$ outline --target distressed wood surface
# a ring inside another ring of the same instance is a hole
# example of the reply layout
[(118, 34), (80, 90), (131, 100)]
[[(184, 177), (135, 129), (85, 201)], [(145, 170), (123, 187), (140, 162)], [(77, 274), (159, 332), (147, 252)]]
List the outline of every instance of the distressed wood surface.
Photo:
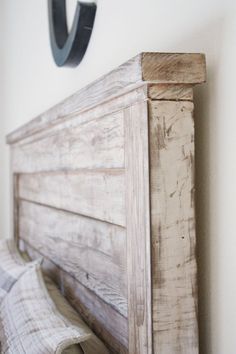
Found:
[[(55, 280), (64, 296), (66, 296), (75, 309), (79, 312), (91, 329), (101, 338), (113, 354), (128, 354), (128, 326), (127, 319), (103, 301), (69, 274), (59, 267), (45, 256), (42, 267), (46, 273)], [(20, 240), (19, 246), (22, 252), (26, 252), (31, 259), (36, 259), (42, 256), (39, 251), (35, 249), (24, 241)]]
[(13, 234), (16, 240), (19, 236), (19, 198), (18, 194), (19, 188), (19, 176), (16, 174), (11, 173), (11, 181), (13, 184), (12, 196), (13, 202)]
[(169, 53), (142, 53), (7, 136), (11, 149), (12, 172), (14, 179), (14, 232), (22, 247), (33, 259), (41, 254), (45, 256), (44, 269), (55, 278), (61, 289), (95, 332), (105, 343), (113, 354), (198, 354), (195, 240), (194, 192), (193, 174), (194, 170), (194, 131), (192, 115), (193, 86), (206, 80), (205, 56), (201, 54)]
[(187, 85), (175, 84), (177, 85), (165, 84), (159, 85), (155, 84), (152, 84), (148, 85), (148, 97), (153, 100), (174, 100), (178, 101), (179, 100), (193, 100), (193, 89), (191, 85)]
[(142, 77), (144, 81), (153, 81), (160, 84), (196, 84), (205, 82), (206, 78), (205, 58), (205, 54), (195, 53), (158, 53), (160, 55), (156, 55), (157, 53), (152, 53), (148, 52), (146, 53), (142, 53), (141, 61), (142, 73)]
[(65, 119), (66, 116), (73, 114), (78, 114), (95, 106), (109, 99), (110, 100), (118, 96), (123, 95), (136, 87), (138, 87), (147, 81), (163, 84), (195, 84), (204, 82), (206, 78), (205, 56), (203, 54), (189, 53), (140, 53), (138, 55), (84, 88), (54, 107), (25, 125), (8, 135), (7, 141), (10, 145), (34, 133), (50, 127), (52, 125)]
[(19, 198), (36, 202), (45, 205), (87, 216), (106, 221), (123, 226), (125, 225), (125, 212), (124, 169), (113, 169), (111, 170), (82, 170), (75, 172), (65, 172), (30, 174), (23, 174), (19, 175)]
[(117, 226), (81, 216), (75, 215), (32, 203), (20, 201), (19, 208), (19, 237), (35, 248), (44, 255), (66, 271), (106, 302), (112, 306), (123, 315), (127, 318), (127, 290), (126, 267), (126, 235), (124, 229)]
[(178, 354), (198, 354), (197, 303), (196, 274), (195, 239), (194, 192), (194, 127), (192, 114), (194, 105), (190, 102), (166, 102), (150, 102), (150, 159), (151, 181), (151, 214), (152, 236), (152, 306), (154, 349), (155, 354), (173, 353)]
[[(74, 107), (80, 104), (78, 98), (73, 96), (39, 116), (10, 134), (6, 138), (8, 144), (17, 144), (23, 142), (28, 139), (32, 141), (39, 135), (45, 133), (57, 126), (65, 125), (78, 125), (107, 115), (111, 115), (116, 112), (124, 108), (137, 102), (140, 102), (147, 98), (146, 89), (147, 84), (136, 85), (123, 94), (100, 102), (98, 101), (96, 105), (81, 110)], [(73, 103), (71, 101), (73, 97)]]
[(103, 117), (80, 124), (76, 121), (60, 125), (41, 135), (32, 137), (20, 144), (13, 146), (12, 153), (12, 161), (14, 172), (20, 173), (21, 172), (27, 173), (32, 172), (64, 170), (74, 170), (80, 168), (120, 168), (124, 166), (124, 137), (123, 112), (120, 111), (110, 116)]
[(151, 306), (151, 271), (150, 266), (151, 262), (150, 245), (150, 231), (149, 196), (149, 192), (148, 129), (148, 114), (147, 103), (143, 102), (125, 110), (125, 132), (126, 190), (126, 211), (127, 243), (127, 268), (128, 284), (129, 338), (129, 353), (148, 354), (152, 354), (152, 329)]

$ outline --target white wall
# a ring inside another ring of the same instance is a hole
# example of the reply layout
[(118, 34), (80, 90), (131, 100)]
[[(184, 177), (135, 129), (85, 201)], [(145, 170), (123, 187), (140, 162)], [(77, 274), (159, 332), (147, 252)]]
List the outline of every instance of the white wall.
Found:
[[(167, 0), (163, 1), (157, 0), (98, 0), (98, 10), (95, 27), (88, 51), (82, 64), (77, 69), (59, 69), (54, 65), (49, 46), (47, 16), (47, 1), (29, 0), (0, 0), (1, 7), (0, 22), (5, 28), (1, 35), (1, 60), (5, 60), (0, 67), (1, 89), (0, 124), (0, 176), (1, 180), (0, 219), (0, 234), (8, 235), (10, 229), (8, 156), (2, 142), (2, 135), (14, 129), (77, 90), (81, 87), (120, 64), (141, 51), (164, 51), (205, 52), (207, 56), (208, 70), (208, 84), (197, 89), (195, 94), (196, 106), (197, 191), (197, 201), (200, 315), (200, 332), (201, 354), (236, 354), (236, 285), (235, 277), (236, 265), (236, 165), (235, 161), (236, 141), (236, 103), (235, 95), (236, 61), (236, 4), (234, 0)], [(72, 11), (76, 2), (70, 0), (69, 6)]]

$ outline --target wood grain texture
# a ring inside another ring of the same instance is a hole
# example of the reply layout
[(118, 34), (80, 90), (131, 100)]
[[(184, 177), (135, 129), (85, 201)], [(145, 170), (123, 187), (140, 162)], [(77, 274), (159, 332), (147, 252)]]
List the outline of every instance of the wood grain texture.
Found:
[(146, 53), (142, 53), (141, 63), (142, 71), (142, 77), (144, 81), (152, 81), (161, 84), (197, 84), (205, 82), (206, 78), (206, 69), (205, 58), (204, 54), (196, 53), (157, 53), (152, 53), (148, 52)]
[[(104, 302), (92, 292), (81, 284), (69, 274), (52, 262), (51, 260), (44, 257), (43, 266), (43, 270), (52, 278), (53, 278), (58, 285), (61, 291), (73, 306), (80, 314), (93, 331), (101, 338), (113, 354), (128, 354), (128, 326), (127, 319), (116, 311), (114, 309)], [(42, 256), (39, 251), (29, 245), (24, 241), (20, 239), (19, 246), (22, 252), (26, 252), (30, 259), (36, 259)]]
[(128, 291), (129, 345), (129, 353), (142, 354), (152, 354), (152, 330), (151, 307), (151, 271), (150, 266), (151, 262), (150, 245), (150, 229), (149, 198), (149, 182), (148, 139), (148, 116), (147, 103), (145, 102), (132, 106), (125, 111), (125, 149), (126, 153), (125, 157), (126, 165), (126, 193), (127, 259)]
[(12, 144), (26, 137), (60, 122), (72, 115), (81, 113), (104, 102), (126, 94), (130, 91), (150, 81), (161, 84), (195, 84), (204, 82), (206, 79), (206, 69), (205, 58), (203, 54), (189, 53), (141, 53), (120, 66), (84, 88), (54, 107), (18, 129), (7, 136), (7, 143)]
[(120, 227), (81, 216), (75, 215), (32, 203), (20, 201), (19, 208), (19, 237), (35, 248), (53, 262), (70, 274), (82, 284), (91, 290), (104, 301), (112, 306), (123, 315), (127, 318), (127, 294), (126, 261), (125, 253), (126, 247), (126, 237), (125, 230)]
[(14, 195), (14, 232), (22, 247), (33, 259), (41, 254), (45, 256), (44, 268), (58, 283), (62, 292), (68, 297), (90, 326), (110, 349), (113, 354), (198, 354), (194, 198), (194, 131), (192, 114), (193, 86), (206, 80), (205, 56), (201, 54), (169, 53), (142, 53), (18, 129), (6, 138), (11, 147), (12, 173), (15, 182)]
[(192, 114), (194, 105), (190, 102), (170, 102), (150, 102), (150, 158), (151, 180), (151, 214), (152, 236), (152, 277), (153, 289), (152, 293), (153, 313), (153, 322), (154, 354), (160, 354), (172, 353), (179, 354), (198, 354), (197, 305), (196, 274), (195, 239), (194, 192), (194, 127)]
[(13, 234), (16, 240), (17, 239), (19, 238), (19, 197), (18, 193), (19, 189), (19, 176), (20, 175), (11, 173), (11, 180), (13, 184)]
[(18, 173), (22, 172), (27, 173), (45, 171), (68, 170), (74, 170), (80, 168), (120, 168), (124, 166), (124, 136), (123, 115), (122, 110), (110, 116), (104, 117), (80, 124), (75, 121), (58, 126), (45, 133), (27, 140), (23, 143), (13, 146), (12, 151), (12, 160), (14, 171)]
[(83, 112), (98, 106), (107, 101), (123, 95), (126, 94), (122, 98), (122, 102), (123, 102), (128, 91), (139, 87), (141, 78), (140, 65), (140, 56), (137, 56), (114, 70), (88, 85), (63, 101), (32, 120), (14, 131), (7, 136), (7, 141), (10, 145), (20, 140), (37, 132), (47, 129), (56, 124), (69, 118), (74, 115), (79, 115)]
[(125, 225), (125, 191), (124, 170), (114, 169), (110, 170), (82, 170), (75, 172), (65, 172), (30, 174), (23, 174), (19, 175), (19, 198), (36, 202), (45, 205), (106, 221), (123, 226)]
[(191, 85), (181, 85), (161, 84), (152, 84), (148, 85), (148, 97), (153, 100), (177, 100), (175, 101), (184, 100), (193, 100), (193, 89)]

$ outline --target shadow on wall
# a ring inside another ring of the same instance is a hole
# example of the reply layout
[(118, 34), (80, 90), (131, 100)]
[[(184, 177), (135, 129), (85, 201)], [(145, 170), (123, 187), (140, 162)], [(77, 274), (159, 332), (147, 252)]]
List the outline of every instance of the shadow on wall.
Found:
[(217, 192), (219, 178), (217, 172), (217, 159), (220, 142), (219, 116), (218, 109), (220, 102), (220, 91), (219, 74), (222, 49), (223, 45), (224, 21), (221, 19), (210, 24), (205, 28), (198, 32), (190, 35), (182, 42), (177, 45), (183, 51), (188, 51), (190, 47), (194, 51), (200, 51), (206, 53), (207, 67), (207, 83), (194, 88), (195, 122), (196, 160), (196, 206), (197, 228), (197, 245), (199, 300), (199, 322), (200, 354), (213, 354), (218, 351), (213, 347), (220, 335), (220, 325), (218, 295), (219, 285), (218, 270), (219, 266), (217, 261), (219, 253), (219, 234), (217, 231), (217, 224), (219, 219), (218, 198)]

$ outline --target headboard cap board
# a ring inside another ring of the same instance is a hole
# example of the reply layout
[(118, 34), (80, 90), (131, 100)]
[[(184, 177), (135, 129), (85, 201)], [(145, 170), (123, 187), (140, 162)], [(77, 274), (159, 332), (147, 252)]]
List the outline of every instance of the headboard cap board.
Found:
[(205, 82), (206, 78), (206, 70), (205, 55), (200, 53), (167, 53), (145, 52), (139, 54), (117, 68), (88, 85), (49, 110), (7, 135), (6, 142), (9, 144), (13, 144), (52, 125), (59, 123), (68, 115), (78, 114), (99, 104), (106, 100), (114, 98), (146, 83), (151, 83), (163, 85), (182, 85), (193, 85)]

